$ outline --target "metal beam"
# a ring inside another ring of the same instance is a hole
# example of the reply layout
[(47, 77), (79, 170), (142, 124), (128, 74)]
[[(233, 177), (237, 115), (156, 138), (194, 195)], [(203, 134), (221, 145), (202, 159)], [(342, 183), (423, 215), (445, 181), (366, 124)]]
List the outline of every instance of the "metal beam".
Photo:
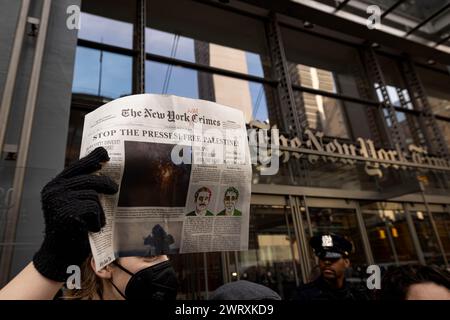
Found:
[(4, 283), (10, 275), (11, 265), (14, 251), (13, 246), (16, 236), (17, 226), (19, 219), (24, 186), (25, 176), (30, 145), (34, 116), (38, 94), (40, 76), (47, 34), (51, 5), (51, 0), (43, 0), (42, 10), (37, 40), (34, 55), (28, 90), (23, 121), (18, 149), (16, 165), (14, 174), (13, 189), (11, 200), (13, 205), (7, 212), (6, 221), (7, 222), (3, 239), (6, 244), (1, 254), (0, 264), (0, 286)]
[(297, 85), (293, 84), (292, 86), (294, 90), (325, 96), (336, 99), (352, 102), (366, 105), (375, 106), (379, 106), (380, 102), (373, 100), (368, 100), (355, 97), (348, 96), (334, 93), (316, 89), (311, 88)]
[(355, 206), (355, 207), (357, 222), (361, 237), (362, 241), (367, 264), (370, 265), (376, 264), (373, 257), (373, 253), (371, 248), (369, 239), (363, 217), (359, 202), (355, 201), (354, 200)]
[[(390, 199), (386, 199), (384, 194), (376, 191), (350, 190), (330, 188), (309, 187), (301, 186), (278, 185), (266, 184), (252, 184), (252, 194), (273, 195), (290, 195), (307, 196), (308, 199), (313, 198), (349, 199), (358, 200), (390, 201), (397, 202), (423, 203), (423, 199), (421, 193), (416, 193), (402, 196)], [(450, 196), (442, 196), (425, 194), (428, 203), (443, 204), (450, 204)]]
[(223, 10), (243, 16), (254, 19), (265, 21), (267, 20), (267, 17), (247, 11), (242, 10), (242, 9), (231, 6), (230, 3), (221, 3), (220, 1), (202, 0), (191, 0), (194, 2), (201, 3), (201, 4), (216, 8)]
[(343, 0), (345, 1), (340, 2), (336, 8), (333, 12), (334, 13), (335, 13), (339, 11), (345, 7), (350, 0)]
[(447, 144), (437, 123), (434, 115), (434, 111), (430, 104), (419, 76), (416, 71), (413, 63), (409, 57), (405, 57), (404, 61), (401, 64), (401, 71), (410, 96), (415, 109), (419, 110), (421, 112), (418, 119), (420, 124), (421, 130), (430, 151), (443, 157), (448, 157), (449, 155)]
[(450, 117), (448, 117), (440, 115), (435, 115), (435, 118), (442, 121), (450, 122)]
[(435, 42), (437, 43), (433, 46), (436, 47), (444, 43), (449, 40), (450, 40), (450, 32), (449, 34), (437, 42)]
[(275, 78), (279, 79), (279, 83), (277, 87), (277, 91), (279, 103), (279, 112), (278, 112), (275, 120), (285, 132), (293, 132), (299, 135), (308, 124), (305, 114), (304, 105), (297, 105), (293, 91), (290, 70), (287, 60), (281, 32), (278, 21), (278, 17), (275, 13), (271, 13), (269, 22), (266, 25), (266, 35), (268, 42), (268, 46), (270, 53), (271, 61)]
[(279, 82), (278, 80), (270, 79), (251, 75), (219, 68), (195, 63), (174, 58), (167, 57), (150, 53), (146, 53), (146, 58), (149, 60), (183, 67), (205, 72), (213, 73), (225, 76), (232, 77), (244, 80), (249, 81), (266, 84), (273, 86), (277, 86)]
[(138, 94), (145, 93), (145, 62), (146, 58), (145, 53), (145, 39), (146, 17), (146, 0), (136, 0), (136, 21), (134, 27), (134, 34), (133, 39), (134, 43), (133, 47), (137, 54), (133, 58), (133, 93)]
[(79, 46), (100, 50), (111, 52), (124, 55), (131, 56), (137, 55), (137, 50), (130, 49), (116, 46), (97, 42), (92, 41), (83, 39), (78, 39), (77, 42), (77, 46)]
[(293, 196), (289, 196), (289, 205), (292, 211), (292, 215), (295, 234), (297, 242), (297, 248), (299, 255), (301, 267), (302, 283), (308, 283), (308, 277), (310, 269), (309, 262), (307, 255), (308, 249), (306, 244), (307, 242), (304, 233), (304, 228), (300, 208), (298, 201), (298, 197)]
[(425, 195), (425, 188), (422, 182), (419, 179), (419, 183), (421, 190), (422, 199), (429, 217), (430, 223), (433, 231), (436, 238), (436, 241), (440, 252), (443, 257), (444, 263), (447, 269), (449, 265), (448, 262), (446, 255), (446, 252), (443, 246), (443, 244), (439, 236), (439, 233), (432, 213), (429, 207), (428, 202)]
[[(295, 250), (293, 244), (292, 237), (288, 212), (288, 210), (285, 205), (284, 207), (285, 219), (287, 230), (288, 237), (289, 241), (289, 245), (292, 257), (292, 267), (294, 271), (295, 281), (296, 281), (296, 285), (299, 286), (300, 282), (298, 275), (297, 266), (295, 262)], [(291, 213), (291, 218), (293, 214), (292, 212), (292, 208), (290, 208), (289, 212)]]
[(396, 9), (399, 5), (403, 3), (406, 0), (398, 0), (397, 2), (392, 5), (388, 9), (384, 11), (382, 15), (380, 16), (380, 20), (381, 20), (385, 17), (391, 12)]
[(426, 265), (426, 262), (424, 256), (416, 230), (413, 222), (412, 217), (407, 205), (404, 203), (402, 204), (406, 219), (407, 223), (416, 253), (417, 256), (420, 264), (425, 265)]
[[(208, 72), (241, 79), (243, 80), (266, 84), (273, 86), (277, 86), (279, 81), (274, 79), (260, 77), (242, 73), (219, 68), (178, 59), (150, 53), (146, 53), (145, 56), (147, 60), (184, 67), (203, 72)], [(136, 50), (128, 49), (81, 39), (78, 39), (78, 46), (79, 46), (112, 52), (129, 56), (133, 56), (138, 54)]]
[(413, 28), (406, 33), (405, 36), (409, 36), (410, 35), (419, 29), (424, 25), (442, 13), (449, 8), (450, 8), (450, 3), (447, 4), (439, 9), (430, 16), (418, 24)]
[(30, 3), (30, 0), (23, 0), (21, 5), (13, 44), (11, 52), (11, 57), (9, 62), (7, 75), (0, 107), (0, 155), (2, 154), (8, 121), (14, 90), (19, 62), (20, 60), (22, 47), (25, 31)]

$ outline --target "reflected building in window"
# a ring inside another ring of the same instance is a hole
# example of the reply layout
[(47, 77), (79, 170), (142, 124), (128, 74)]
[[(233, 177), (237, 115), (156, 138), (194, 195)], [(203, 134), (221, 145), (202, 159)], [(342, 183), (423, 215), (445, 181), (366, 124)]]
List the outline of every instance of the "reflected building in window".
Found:
[[(212, 101), (239, 109), (244, 113), (244, 117), (247, 123), (252, 120), (252, 99), (249, 84), (239, 79), (235, 79), (220, 75), (208, 73), (203, 73), (198, 76), (198, 89), (200, 98)], [(244, 74), (248, 74), (247, 61), (245, 51), (240, 50), (219, 45), (195, 40), (194, 42), (196, 62), (202, 64), (217, 68), (224, 69)]]
[[(307, 121), (310, 128), (323, 132), (327, 136), (345, 138), (349, 138), (343, 107), (338, 101), (330, 99), (326, 96), (316, 95), (309, 93), (303, 93), (303, 103)], [(298, 83), (306, 87), (333, 93), (337, 92), (335, 83), (332, 72), (325, 70), (300, 64), (296, 66), (298, 77)]]

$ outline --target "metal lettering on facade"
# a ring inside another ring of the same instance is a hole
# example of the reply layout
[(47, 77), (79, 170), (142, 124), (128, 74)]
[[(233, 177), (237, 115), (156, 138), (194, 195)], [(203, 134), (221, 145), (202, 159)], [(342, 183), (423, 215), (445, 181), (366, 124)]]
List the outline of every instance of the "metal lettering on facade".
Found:
[[(319, 131), (314, 132), (307, 128), (304, 132), (304, 140), (298, 137), (288, 138), (282, 135), (274, 135), (279, 138), (269, 144), (276, 145), (279, 149), (279, 156), (284, 164), (292, 157), (299, 159), (305, 156), (312, 165), (320, 160), (334, 163), (339, 162), (349, 165), (355, 165), (357, 161), (365, 162), (365, 171), (368, 175), (382, 177), (383, 175), (382, 169), (390, 168), (406, 170), (409, 169), (422, 169), (431, 170), (450, 171), (450, 160), (444, 158), (429, 156), (426, 149), (412, 144), (408, 146), (408, 152), (403, 152), (395, 150), (388, 150), (376, 147), (371, 139), (356, 138), (356, 144), (350, 144), (339, 142), (336, 138), (324, 143), (324, 134)], [(264, 130), (277, 129), (275, 124), (271, 129), (269, 124), (264, 123), (257, 121), (251, 121), (248, 126), (253, 129), (262, 129)]]

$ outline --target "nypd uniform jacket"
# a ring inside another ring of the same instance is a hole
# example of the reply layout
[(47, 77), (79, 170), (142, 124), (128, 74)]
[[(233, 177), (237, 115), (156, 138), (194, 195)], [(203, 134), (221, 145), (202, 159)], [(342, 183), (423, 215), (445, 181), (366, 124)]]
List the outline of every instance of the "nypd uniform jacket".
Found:
[(364, 289), (354, 287), (347, 283), (341, 288), (332, 288), (321, 276), (316, 280), (304, 285), (299, 288), (292, 298), (295, 300), (309, 301), (320, 300), (330, 300), (345, 301), (343, 300), (352, 301), (369, 300), (368, 296)]

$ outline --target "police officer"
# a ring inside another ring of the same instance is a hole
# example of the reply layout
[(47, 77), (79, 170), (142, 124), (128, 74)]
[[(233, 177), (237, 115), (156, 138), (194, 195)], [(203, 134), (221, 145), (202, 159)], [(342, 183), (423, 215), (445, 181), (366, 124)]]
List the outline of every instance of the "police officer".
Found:
[(352, 244), (342, 236), (328, 233), (312, 237), (310, 241), (310, 245), (313, 249), (314, 253), (319, 259), (320, 276), (315, 280), (300, 287), (294, 296), (294, 300), (367, 300), (368, 298), (364, 290), (355, 288), (346, 283), (344, 274), (350, 265), (349, 255), (352, 250)]

